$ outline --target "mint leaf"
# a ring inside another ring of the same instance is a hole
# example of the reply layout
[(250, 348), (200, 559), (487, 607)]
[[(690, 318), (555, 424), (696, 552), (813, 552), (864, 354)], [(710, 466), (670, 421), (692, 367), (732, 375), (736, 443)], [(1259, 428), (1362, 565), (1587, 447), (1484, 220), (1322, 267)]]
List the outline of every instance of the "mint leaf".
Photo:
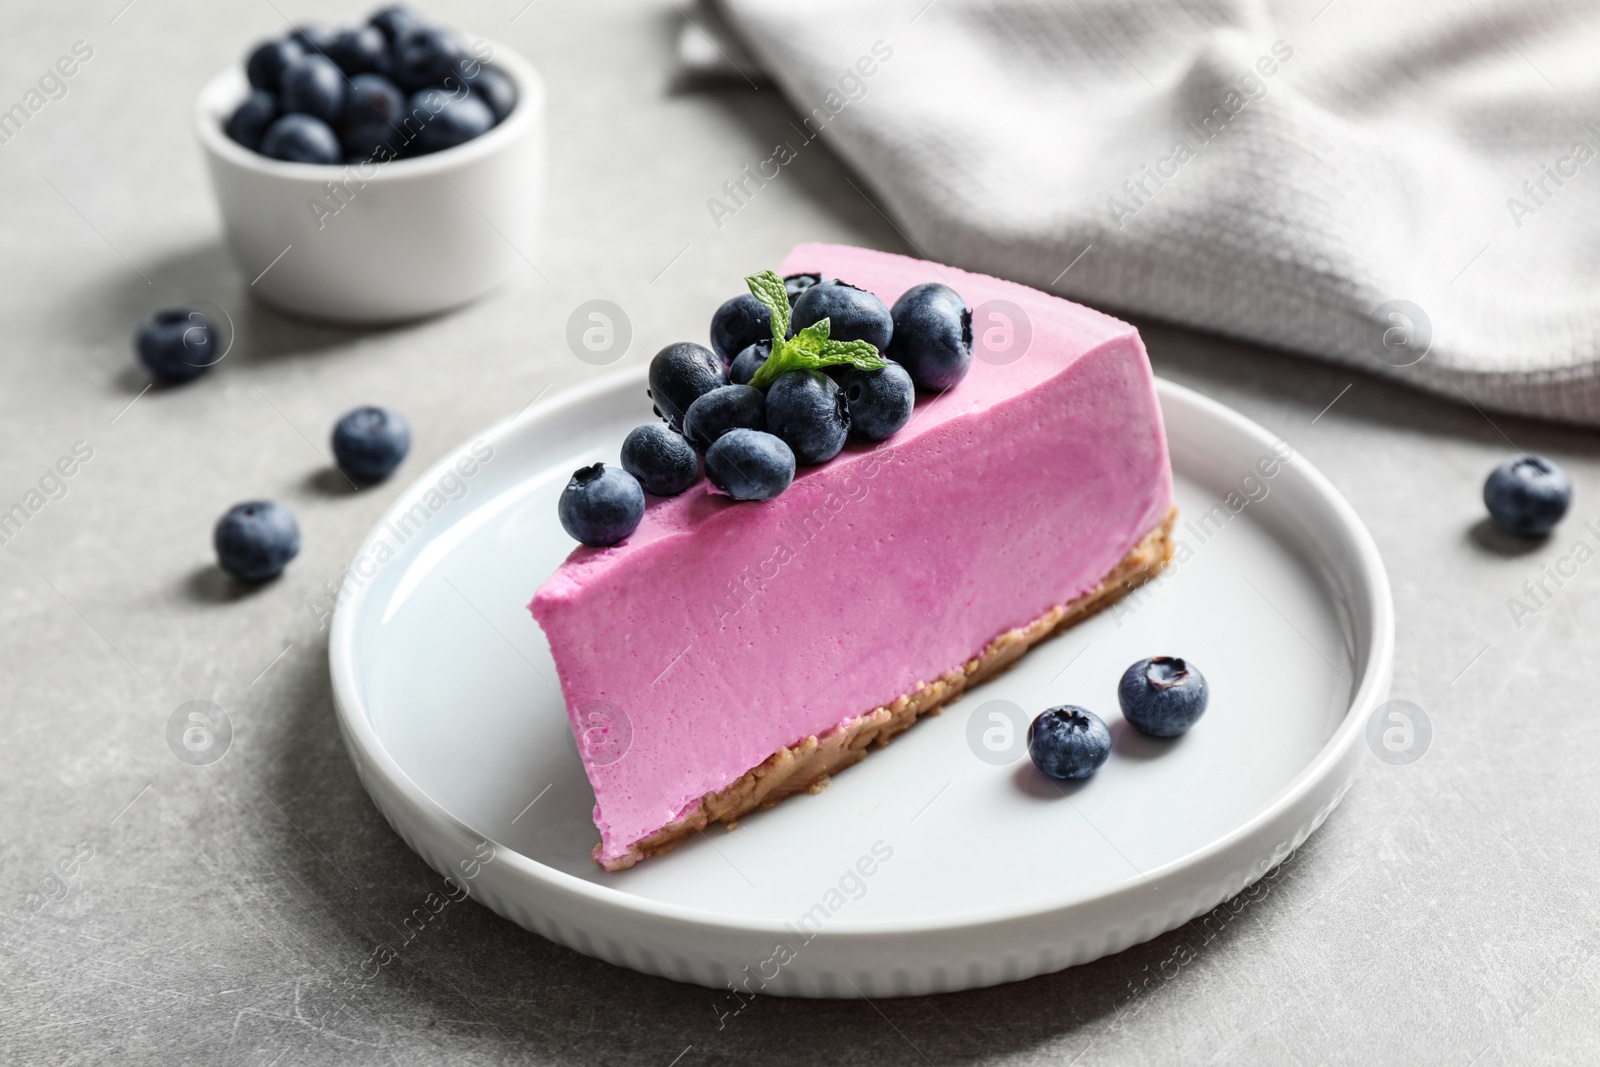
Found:
[(820, 356), (826, 365), (834, 365), (848, 363), (862, 370), (876, 370), (887, 366), (888, 361), (881, 357), (876, 347), (868, 342), (857, 340), (845, 342), (830, 340), (824, 345)]
[(781, 277), (770, 269), (745, 279), (752, 295), (770, 310), (775, 350), (784, 340), (790, 324), (790, 307), (785, 285)]
[(746, 279), (750, 292), (770, 310), (772, 319), (773, 337), (771, 355), (750, 380), (750, 386), (765, 388), (782, 375), (794, 370), (815, 369), (835, 365), (848, 364), (863, 370), (876, 370), (888, 365), (874, 345), (860, 340), (843, 342), (831, 339), (831, 321), (825, 318), (801, 330), (792, 338), (786, 337), (790, 324), (790, 312), (786, 289), (781, 278), (770, 270)]

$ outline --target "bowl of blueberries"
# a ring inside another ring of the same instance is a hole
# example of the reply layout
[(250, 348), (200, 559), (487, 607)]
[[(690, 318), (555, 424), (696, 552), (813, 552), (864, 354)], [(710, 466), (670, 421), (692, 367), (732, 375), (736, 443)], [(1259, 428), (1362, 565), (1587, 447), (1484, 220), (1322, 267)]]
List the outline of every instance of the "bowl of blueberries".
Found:
[(534, 66), (508, 48), (429, 24), (402, 6), (380, 8), (363, 24), (336, 30), (307, 25), (253, 47), (242, 62), (211, 79), (198, 98), (195, 119), (230, 248), (254, 294), (275, 307), (315, 319), (374, 324), (418, 318), (465, 304), (497, 286), (532, 255), (545, 179), (544, 86)]

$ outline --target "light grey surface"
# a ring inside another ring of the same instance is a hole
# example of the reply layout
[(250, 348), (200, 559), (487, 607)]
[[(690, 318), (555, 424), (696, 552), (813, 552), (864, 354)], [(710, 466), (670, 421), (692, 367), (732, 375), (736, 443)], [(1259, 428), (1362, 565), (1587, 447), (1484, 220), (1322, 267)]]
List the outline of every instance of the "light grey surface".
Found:
[[(335, 732), (326, 669), (326, 636), (307, 604), (340, 569), (393, 491), (341, 492), (321, 452), (332, 419), (357, 402), (390, 402), (412, 417), (417, 443), (402, 480), (486, 423), (597, 373), (565, 349), (565, 319), (578, 302), (604, 296), (628, 309), (639, 361), (667, 340), (701, 335), (714, 304), (798, 240), (838, 240), (900, 250), (900, 237), (816, 144), (718, 231), (703, 202), (744, 164), (766, 158), (792, 116), (772, 91), (685, 91), (672, 85), (669, 50), (681, 20), (670, 4), (533, 4), (437, 4), (432, 13), (525, 50), (551, 82), (553, 170), (546, 245), (504, 291), (453, 317), (374, 334), (317, 329), (256, 308), (217, 244), (217, 224), (187, 123), (194, 91), (252, 38), (281, 26), (272, 6), (109, 0), (4, 11), (0, 105), (9, 106), (77, 38), (92, 42), (96, 56), (0, 153), (5, 239), (0, 400), (0, 509), (18, 500), (80, 439), (95, 455), (0, 553), (0, 911), (9, 916), (0, 945), (0, 1062), (56, 1064), (701, 1063), (1305, 1063), (1574, 1061), (1596, 1046), (1596, 818), (1592, 674), (1596, 567), (1584, 563), (1517, 629), (1506, 603), (1582, 540), (1600, 547), (1600, 458), (1590, 434), (1481, 415), (1351, 372), (1152, 325), (1145, 334), (1157, 369), (1259, 419), (1326, 472), (1368, 522), (1391, 569), (1399, 620), (1395, 693), (1424, 707), (1436, 730), (1427, 756), (1407, 768), (1372, 761), (1341, 808), (1269, 884), (1221, 918), (1070, 972), (982, 992), (876, 1003), (758, 1000), (718, 1029), (716, 994), (628, 973), (553, 946), (469, 903), (447, 905), (409, 941), (403, 921), (443, 885), (390, 831), (362, 792)], [(239, 322), (239, 344), (215, 374), (187, 388), (146, 393), (127, 346), (138, 316), (163, 302), (199, 296), (226, 306)], [(1564, 461), (1578, 485), (1574, 514), (1547, 544), (1513, 548), (1483, 530), (1479, 484), (1514, 443)], [(300, 515), (306, 549), (282, 581), (242, 596), (211, 567), (209, 527), (228, 504), (257, 494), (279, 497)], [(222, 761), (196, 769), (173, 758), (164, 731), (174, 708), (196, 698), (227, 707), (236, 737)], [(48, 877), (82, 842), (94, 853), (59, 889)], [(398, 954), (382, 968), (368, 962), (382, 943)]]

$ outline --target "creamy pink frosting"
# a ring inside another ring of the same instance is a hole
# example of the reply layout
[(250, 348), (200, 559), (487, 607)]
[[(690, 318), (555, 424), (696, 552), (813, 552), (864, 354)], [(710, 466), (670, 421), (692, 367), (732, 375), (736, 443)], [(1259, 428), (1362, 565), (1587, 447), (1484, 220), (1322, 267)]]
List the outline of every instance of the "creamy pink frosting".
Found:
[(675, 499), (651, 499), (639, 530), (606, 550), (579, 547), (537, 593), (530, 607), (548, 638), (594, 792), (603, 863), (681, 815), (698, 797), (724, 788), (777, 750), (869, 711), (962, 664), (1001, 632), (1027, 623), (1095, 586), (1165, 514), (1172, 500), (1170, 466), (1150, 368), (1136, 329), (1106, 315), (1012, 283), (895, 255), (815, 243), (794, 248), (779, 273), (816, 272), (869, 289), (890, 305), (914, 284), (938, 280), (954, 287), (973, 308), (1001, 299), (1024, 309), (1033, 335), (1024, 356), (1004, 366), (976, 359), (964, 381), (940, 397), (920, 396), (910, 424), (884, 444), (851, 446), (825, 466), (801, 469), (790, 489), (770, 503), (737, 503), (707, 492), (704, 481)]

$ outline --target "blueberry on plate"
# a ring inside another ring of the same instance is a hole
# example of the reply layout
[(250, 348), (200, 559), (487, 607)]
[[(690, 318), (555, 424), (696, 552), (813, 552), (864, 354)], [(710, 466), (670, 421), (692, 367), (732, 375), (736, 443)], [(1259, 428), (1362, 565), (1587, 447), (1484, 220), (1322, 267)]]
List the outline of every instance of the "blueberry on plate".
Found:
[(696, 451), (703, 453), (722, 435), (736, 428), (766, 430), (766, 399), (761, 390), (748, 385), (725, 385), (712, 390), (695, 399), (683, 417), (683, 436)]
[(1139, 661), (1128, 668), (1119, 682), (1118, 699), (1125, 719), (1143, 734), (1167, 739), (1183, 734), (1200, 718), (1208, 704), (1208, 688), (1204, 677), (1193, 665), (1178, 657), (1157, 656)]
[(1566, 472), (1551, 460), (1535, 454), (1524, 454), (1497, 467), (1488, 478), (1483, 489), (1484, 502), (1494, 521), (1509, 533), (1525, 537), (1537, 537), (1548, 533), (1566, 514), (1572, 498), (1572, 482)]
[(225, 122), (225, 131), (230, 138), (247, 149), (258, 151), (262, 137), (268, 127), (277, 116), (277, 100), (273, 94), (264, 90), (252, 90), (243, 102), (234, 111)]
[(160, 383), (175, 384), (190, 381), (209, 370), (217, 358), (217, 332), (211, 320), (203, 313), (184, 308), (170, 308), (156, 311), (142, 324), (135, 337), (135, 348), (140, 361)]
[(799, 296), (808, 289), (820, 283), (822, 279), (820, 274), (812, 273), (799, 273), (786, 276), (783, 279), (789, 303), (792, 309)]
[(235, 505), (219, 520), (214, 529), (213, 541), (219, 565), (224, 571), (244, 581), (261, 582), (278, 576), (299, 551), (302, 540), (296, 520), (288, 509), (273, 501), (257, 500)]
[(409, 30), (394, 41), (391, 54), (391, 69), (395, 82), (405, 91), (414, 93), (430, 87), (447, 87), (447, 79), (459, 76), (459, 63), (465, 57), (461, 47), (450, 34), (439, 29), (426, 26)]
[(722, 364), (710, 350), (692, 342), (678, 342), (662, 348), (652, 359), (648, 373), (648, 392), (654, 402), (656, 413), (663, 417), (674, 430), (682, 431), (684, 413), (697, 398), (713, 389), (727, 384), (727, 378)]
[(335, 35), (324, 52), (347, 75), (385, 72), (389, 65), (388, 40), (376, 26), (366, 25), (343, 30)]
[(735, 384), (748, 384), (754, 375), (770, 356), (772, 342), (769, 338), (747, 346), (735, 356), (728, 370), (729, 381)]
[(704, 455), (707, 476), (714, 486), (736, 501), (764, 501), (778, 496), (791, 484), (795, 471), (795, 458), (788, 445), (774, 435), (757, 430), (738, 428), (730, 431), (719, 438)]
[(915, 389), (909, 373), (897, 363), (891, 362), (879, 370), (866, 370), (850, 367), (840, 377), (840, 387), (848, 405), (851, 435), (859, 440), (882, 441), (894, 434), (909, 421), (915, 402)]
[(911, 288), (898, 299), (892, 311), (894, 336), (884, 356), (903, 365), (918, 388), (930, 391), (940, 391), (953, 387), (966, 376), (972, 361), (972, 311), (954, 289), (940, 283), (926, 283)]
[(425, 28), (423, 21), (407, 8), (402, 5), (388, 5), (372, 13), (368, 21), (382, 33), (390, 44), (410, 31)]
[(495, 123), (494, 115), (487, 104), (469, 92), (455, 97), (441, 89), (427, 89), (412, 96), (407, 103), (411, 113), (422, 116), (422, 123), (416, 137), (416, 150), (421, 153), (432, 153), (457, 146), (475, 138), (488, 131)]
[(679, 435), (660, 422), (637, 426), (628, 434), (621, 448), (621, 461), (623, 469), (635, 477), (646, 492), (659, 496), (675, 496), (688, 489), (699, 478), (700, 460), (694, 449)]
[(246, 72), (251, 88), (273, 92), (280, 90), (283, 74), (305, 55), (305, 50), (294, 40), (272, 40), (261, 43), (251, 52), (246, 61)]
[(474, 95), (484, 101), (493, 113), (496, 123), (503, 121), (515, 107), (517, 96), (514, 84), (510, 78), (500, 71), (486, 66), (480, 66), (478, 73), (466, 81)]
[(634, 533), (642, 519), (645, 505), (643, 489), (635, 477), (624, 470), (597, 463), (575, 471), (559, 500), (558, 511), (560, 522), (568, 534), (585, 545), (598, 548), (613, 545)]
[(749, 345), (764, 339), (770, 340), (772, 335), (771, 311), (748, 291), (725, 301), (716, 311), (711, 322), (710, 335), (713, 350), (724, 365), (729, 364), (736, 355)]
[(330, 124), (338, 119), (344, 104), (347, 81), (343, 73), (333, 61), (319, 53), (305, 56), (287, 69), (283, 75), (280, 95), (283, 109), (287, 113), (298, 113), (308, 115)]
[(411, 443), (411, 430), (406, 419), (394, 410), (376, 406), (363, 406), (348, 412), (337, 421), (332, 433), (332, 448), (337, 465), (350, 480), (360, 485), (370, 485), (386, 479), (405, 458)]
[(274, 121), (261, 140), (260, 153), (283, 161), (314, 164), (337, 164), (344, 158), (339, 139), (328, 124), (316, 118), (302, 114), (287, 114)]
[(841, 341), (861, 340), (872, 344), (882, 353), (888, 348), (895, 327), (889, 308), (877, 297), (871, 293), (837, 279), (828, 279), (806, 288), (794, 302), (792, 322), (793, 329), (797, 332), (825, 318), (830, 319), (830, 338)]
[(336, 37), (334, 31), (320, 25), (308, 24), (294, 28), (288, 38), (299, 45), (305, 52), (324, 54), (328, 52)]
[(769, 387), (766, 397), (767, 429), (791, 447), (797, 463), (804, 465), (816, 465), (829, 461), (842, 450), (849, 432), (851, 420), (845, 395), (830, 377), (818, 370), (797, 370), (782, 374)]
[(1031, 722), (1027, 735), (1028, 752), (1033, 762), (1044, 773), (1054, 779), (1069, 780), (1088, 778), (1108, 760), (1111, 748), (1111, 736), (1106, 723), (1092, 712), (1077, 706), (1063, 705), (1044, 711)]

